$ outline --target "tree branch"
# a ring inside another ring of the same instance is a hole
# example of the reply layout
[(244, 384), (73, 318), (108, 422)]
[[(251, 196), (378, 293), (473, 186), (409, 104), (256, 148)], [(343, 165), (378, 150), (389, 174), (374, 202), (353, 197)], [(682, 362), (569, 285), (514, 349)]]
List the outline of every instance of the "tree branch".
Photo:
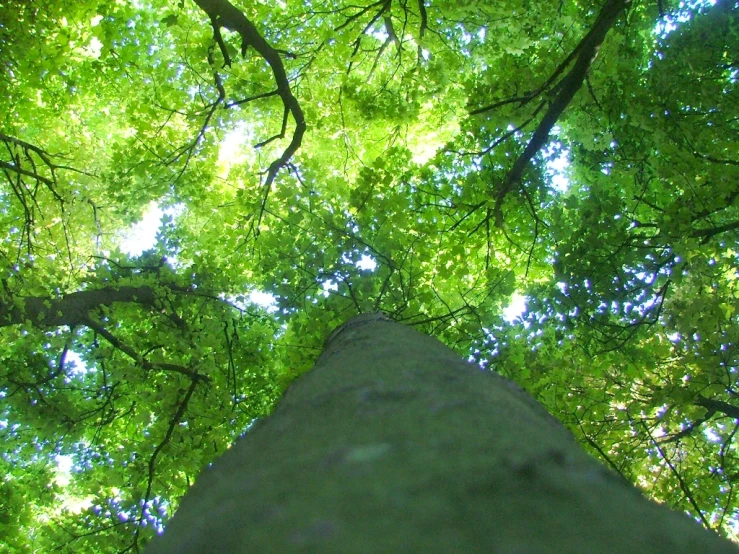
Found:
[(608, 0), (598, 16), (591, 30), (576, 48), (579, 52), (574, 65), (567, 75), (554, 87), (555, 96), (525, 149), (517, 159), (505, 177), (498, 190), (494, 192), (495, 205), (493, 210), (496, 226), (501, 227), (503, 223), (502, 204), (507, 194), (512, 191), (515, 186), (519, 184), (526, 166), (536, 154), (547, 142), (550, 131), (582, 85), (603, 42), (608, 32), (615, 23), (623, 10), (630, 5), (631, 0)]
[[(292, 92), (285, 68), (279, 52), (268, 43), (249, 19), (237, 8), (227, 0), (193, 0), (210, 18), (217, 38), (220, 34), (220, 28), (225, 28), (240, 34), (242, 41), (242, 55), (250, 45), (267, 62), (271, 69), (277, 86), (277, 93), (280, 97), (286, 112), (292, 115), (295, 125), (292, 138), (280, 157), (272, 162), (268, 168), (264, 184), (266, 198), (277, 174), (281, 168), (285, 166), (300, 147), (306, 128), (305, 118), (300, 104)], [(261, 207), (256, 226), (256, 233), (258, 233), (265, 207)], [(221, 40), (220, 44), (224, 57), (227, 62), (229, 58)], [(284, 137), (285, 129), (284, 124), (279, 138)]]
[(29, 321), (33, 324), (42, 327), (48, 327), (65, 325), (70, 326), (85, 324), (90, 311), (101, 306), (109, 306), (117, 302), (132, 302), (154, 307), (156, 295), (152, 288), (147, 286), (134, 287), (130, 286), (119, 287), (106, 287), (94, 290), (85, 290), (65, 295), (59, 298), (45, 297), (30, 297), (20, 298), (18, 302), (11, 304), (0, 304), (0, 327), (15, 325)]
[(147, 487), (141, 507), (138, 522), (134, 536), (134, 544), (138, 545), (139, 536), (146, 513), (147, 504), (151, 498), (155, 474), (156, 462), (158, 457), (164, 448), (170, 441), (175, 430), (182, 419), (198, 384), (198, 379), (193, 379), (185, 393), (184, 397), (178, 404), (176, 412), (170, 420), (165, 436), (157, 445), (152, 454), (147, 465)]
[(153, 370), (157, 369), (165, 371), (179, 373), (188, 377), (195, 383), (199, 381), (211, 381), (208, 376), (199, 374), (197, 371), (180, 365), (160, 362), (150, 362), (132, 348), (118, 339), (100, 323), (88, 317), (82, 323), (99, 334), (104, 338), (114, 347), (125, 354), (145, 369), (148, 370)]
[(705, 408), (710, 411), (720, 412), (734, 419), (739, 419), (739, 407), (733, 405), (723, 401), (703, 397), (699, 397), (694, 403)]
[(688, 501), (696, 512), (700, 520), (706, 529), (711, 529), (710, 524), (704, 515), (702, 510), (698, 505), (690, 489), (680, 473), (668, 457), (665, 451), (656, 440), (644, 422), (641, 422), (642, 426), (661, 457), (665, 462), (675, 478)]

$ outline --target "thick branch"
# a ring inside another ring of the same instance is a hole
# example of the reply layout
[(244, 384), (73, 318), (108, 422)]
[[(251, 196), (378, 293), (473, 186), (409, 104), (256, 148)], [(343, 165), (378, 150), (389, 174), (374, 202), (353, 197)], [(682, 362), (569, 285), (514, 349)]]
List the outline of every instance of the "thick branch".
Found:
[(739, 221), (735, 221), (729, 223), (711, 228), (705, 229), (700, 229), (692, 231), (690, 236), (696, 238), (701, 238), (708, 239), (719, 234), (729, 231), (734, 230), (739, 228)]
[(420, 48), (420, 43), (424, 36), (425, 32), (428, 27), (428, 17), (426, 8), (424, 0), (418, 0), (419, 15), (421, 20), (419, 31), (419, 46)]
[(556, 95), (524, 150), (514, 163), (500, 187), (494, 194), (495, 200), (494, 214), (496, 219), (496, 225), (502, 226), (502, 204), (506, 196), (520, 181), (526, 166), (536, 154), (547, 142), (550, 131), (582, 85), (603, 42), (608, 32), (615, 23), (623, 10), (630, 5), (631, 0), (608, 0), (598, 16), (591, 30), (577, 47), (579, 54), (572, 69), (555, 87)]
[(13, 164), (0, 160), (0, 168), (6, 169), (25, 176), (31, 177), (49, 186), (53, 186), (54, 182), (50, 179), (41, 175), (36, 172), (27, 170), (23, 168), (16, 164)]
[(35, 325), (46, 327), (66, 325), (73, 326), (86, 323), (89, 311), (104, 306), (109, 306), (117, 302), (133, 302), (153, 307), (156, 297), (153, 288), (146, 286), (137, 287), (127, 286), (121, 286), (81, 291), (65, 295), (60, 298), (44, 297), (28, 297), (24, 298), (16, 304), (8, 305), (0, 304), (0, 327), (15, 325), (29, 321)]
[[(292, 92), (283, 62), (278, 51), (269, 44), (243, 12), (234, 6), (227, 0), (193, 0), (210, 18), (217, 37), (220, 32), (220, 28), (225, 28), (240, 34), (242, 41), (242, 53), (250, 46), (267, 62), (271, 69), (277, 86), (277, 93), (280, 97), (286, 112), (291, 115), (295, 123), (295, 127), (291, 141), (280, 157), (270, 164), (264, 184), (267, 194), (279, 170), (287, 164), (291, 158), (300, 147), (306, 128), (305, 118), (301, 106)], [(284, 136), (285, 129), (283, 124), (281, 136)], [(227, 55), (224, 49), (224, 58), (228, 60)], [(260, 221), (263, 212), (263, 208), (259, 216)]]
[(66, 325), (71, 327), (83, 325), (93, 330), (107, 340), (111, 345), (131, 358), (147, 370), (160, 370), (179, 373), (195, 380), (207, 380), (206, 376), (200, 375), (194, 370), (179, 365), (163, 362), (150, 362), (128, 345), (120, 340), (101, 324), (91, 318), (89, 314), (94, 309), (120, 302), (131, 302), (154, 307), (156, 300), (156, 295), (153, 289), (147, 286), (136, 287), (128, 286), (120, 286), (72, 293), (59, 298), (37, 297), (28, 297), (10, 306), (0, 304), (0, 327), (15, 325), (28, 321), (40, 327), (46, 327)]
[(695, 403), (711, 411), (720, 412), (734, 419), (739, 419), (739, 407), (733, 405), (723, 401), (701, 397), (699, 397)]

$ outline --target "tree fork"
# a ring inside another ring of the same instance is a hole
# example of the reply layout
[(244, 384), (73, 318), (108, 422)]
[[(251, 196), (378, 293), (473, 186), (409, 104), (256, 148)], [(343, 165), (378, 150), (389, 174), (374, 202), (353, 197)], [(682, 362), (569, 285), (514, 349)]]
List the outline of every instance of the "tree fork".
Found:
[(468, 363), (439, 341), (374, 313), (355, 317), (333, 332), (313, 369), (290, 386), (272, 415), (255, 423), (246, 435), (199, 477), (162, 536), (154, 539), (146, 554), (225, 552), (295, 552), (348, 553), (369, 552), (602, 553), (665, 552), (690, 554), (736, 552), (735, 546), (682, 515), (649, 501), (583, 451), (565, 428), (514, 383)]

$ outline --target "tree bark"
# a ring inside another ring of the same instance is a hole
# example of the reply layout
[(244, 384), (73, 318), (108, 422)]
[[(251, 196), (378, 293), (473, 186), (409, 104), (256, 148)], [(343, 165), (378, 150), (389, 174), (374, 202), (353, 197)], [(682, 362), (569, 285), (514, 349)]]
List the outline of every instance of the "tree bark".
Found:
[(649, 501), (580, 449), (566, 429), (512, 382), (468, 363), (438, 341), (376, 314), (357, 316), (333, 332), (314, 368), (291, 385), (272, 415), (256, 424), (222, 457), (202, 473), (163, 534), (151, 543), (146, 554), (306, 552), (337, 553), (412, 552), (556, 553), (736, 553), (735, 546), (687, 518)]
[(129, 286), (112, 286), (96, 289), (79, 291), (56, 298), (50, 297), (26, 297), (20, 298), (20, 303), (12, 304), (0, 304), (0, 327), (17, 325), (27, 321), (41, 327), (49, 327), (65, 325), (72, 326), (83, 324), (89, 320), (89, 312), (94, 309), (122, 302), (133, 302), (144, 305), (155, 306), (156, 295), (153, 289), (148, 286), (133, 287)]

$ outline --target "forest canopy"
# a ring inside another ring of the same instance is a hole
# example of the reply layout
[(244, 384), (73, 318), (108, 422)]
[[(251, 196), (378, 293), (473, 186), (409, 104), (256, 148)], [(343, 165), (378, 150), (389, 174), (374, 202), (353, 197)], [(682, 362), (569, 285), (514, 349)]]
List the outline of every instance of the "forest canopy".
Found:
[[(0, 542), (8, 552), (135, 552), (162, 528), (199, 472), (272, 407), (290, 382), (310, 368), (330, 330), (359, 312), (378, 312), (437, 337), (472, 362), (516, 381), (562, 421), (596, 458), (659, 502), (669, 505), (719, 533), (739, 541), (739, 384), (739, 6), (732, 0), (469, 1), (424, 0), (304, 1), (150, 0), (0, 1), (0, 450)], [(162, 216), (151, 241), (131, 234), (148, 213)]]

